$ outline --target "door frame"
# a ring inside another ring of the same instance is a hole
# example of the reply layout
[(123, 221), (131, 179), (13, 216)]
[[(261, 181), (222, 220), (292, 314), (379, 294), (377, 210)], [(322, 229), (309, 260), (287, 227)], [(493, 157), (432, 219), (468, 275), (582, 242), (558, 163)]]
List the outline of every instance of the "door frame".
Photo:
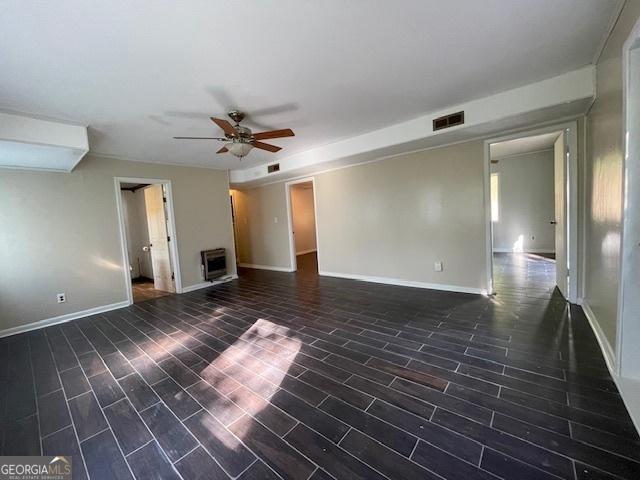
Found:
[(290, 258), (291, 271), (293, 272), (297, 271), (297, 264), (295, 242), (293, 231), (293, 215), (291, 201), (291, 186), (297, 184), (311, 182), (313, 190), (314, 212), (314, 218), (316, 242), (316, 252), (318, 267), (318, 271), (320, 271), (320, 247), (318, 233), (318, 225), (317, 198), (315, 177), (307, 177), (286, 182), (285, 187), (289, 242)]
[(165, 187), (169, 220), (167, 223), (168, 233), (171, 239), (169, 243), (169, 251), (174, 277), (175, 293), (182, 293), (182, 285), (178, 253), (176, 228), (172, 188), (171, 181), (166, 179), (160, 179), (136, 177), (114, 177), (114, 182), (116, 197), (116, 202), (122, 255), (125, 286), (127, 294), (127, 301), (129, 305), (134, 304), (131, 273), (129, 268), (130, 262), (128, 254), (124, 210), (121, 194), (121, 183), (135, 183), (160, 184)]
[(578, 281), (581, 277), (581, 266), (578, 261), (578, 128), (577, 119), (556, 124), (552, 124), (531, 129), (524, 129), (517, 132), (490, 138), (484, 141), (484, 197), (486, 237), (485, 238), (486, 250), (487, 294), (494, 294), (493, 281), (493, 225), (491, 219), (490, 172), (490, 145), (493, 143), (559, 131), (566, 132), (569, 151), (569, 161), (567, 167), (567, 233), (568, 237), (567, 246), (568, 251), (567, 256), (570, 266), (568, 296), (567, 301), (577, 304), (581, 288)]
[(638, 303), (633, 293), (634, 283), (638, 281), (637, 272), (633, 272), (633, 263), (629, 259), (640, 254), (637, 234), (640, 228), (640, 216), (637, 208), (633, 209), (629, 206), (635, 204), (640, 196), (638, 185), (640, 181), (640, 130), (633, 135), (628, 132), (631, 127), (638, 128), (631, 120), (630, 105), (633, 109), (633, 116), (640, 119), (640, 109), (638, 105), (640, 94), (632, 92), (630, 88), (630, 76), (632, 67), (640, 70), (640, 65), (631, 65), (631, 51), (640, 51), (640, 21), (638, 19), (623, 46), (622, 53), (623, 93), (622, 143), (624, 150), (622, 162), (622, 211), (618, 298), (615, 356), (615, 373), (622, 377), (640, 379), (637, 369), (640, 365), (640, 351), (637, 346), (640, 341), (640, 327), (637, 316)]

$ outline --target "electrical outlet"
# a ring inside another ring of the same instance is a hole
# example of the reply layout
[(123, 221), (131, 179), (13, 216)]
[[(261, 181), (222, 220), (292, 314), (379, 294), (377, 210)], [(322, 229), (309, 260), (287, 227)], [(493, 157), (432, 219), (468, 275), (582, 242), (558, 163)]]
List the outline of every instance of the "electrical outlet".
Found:
[(434, 263), (434, 271), (439, 272), (443, 271), (443, 263), (442, 261), (438, 261)]
[(65, 303), (66, 301), (66, 293), (60, 293), (56, 295), (57, 301), (57, 303)]
[(278, 217), (274, 217), (274, 223), (276, 223), (277, 225), (278, 221)]

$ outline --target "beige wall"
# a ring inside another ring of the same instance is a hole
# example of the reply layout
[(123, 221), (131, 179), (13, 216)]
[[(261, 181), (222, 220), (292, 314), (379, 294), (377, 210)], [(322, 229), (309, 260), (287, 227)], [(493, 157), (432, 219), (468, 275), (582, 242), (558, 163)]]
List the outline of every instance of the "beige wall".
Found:
[[(474, 290), (486, 289), (486, 265), (483, 175), (483, 141), (476, 141), (403, 155), (380, 161), (315, 175), (315, 190), (319, 261), (319, 270), (324, 273), (363, 276)], [(285, 184), (281, 183), (234, 191), (237, 219), (239, 259), (242, 263), (290, 269), (290, 257)], [(435, 261), (443, 261), (443, 272), (434, 272)]]
[(313, 187), (311, 181), (306, 183), (292, 185), (290, 190), (294, 237), (296, 254), (307, 253), (317, 249), (316, 242), (315, 212)]
[[(0, 261), (2, 271), (0, 278), (0, 330), (18, 326), (45, 319), (124, 301), (126, 297), (114, 182), (116, 176), (167, 179), (172, 181), (179, 255), (183, 287), (202, 283), (199, 252), (204, 249), (226, 247), (228, 254), (227, 262), (231, 271), (235, 273), (229, 202), (227, 173), (220, 170), (166, 166), (113, 160), (88, 156), (71, 174), (5, 170), (0, 171)], [(67, 303), (57, 304), (55, 295), (60, 292), (67, 293)]]
[(232, 191), (236, 214), (236, 227), (239, 263), (285, 269), (291, 269), (285, 183), (277, 183), (260, 187)]
[(618, 22), (608, 41), (597, 66), (597, 99), (587, 118), (586, 200), (585, 237), (585, 302), (592, 310), (611, 346), (615, 348), (617, 307), (619, 276), (620, 246), (622, 201), (621, 197), (622, 181), (623, 143), (622, 121), (623, 117), (622, 92), (622, 65), (621, 58), (622, 46), (640, 14), (640, 1), (632, 0), (627, 2)]
[[(316, 175), (316, 201), (320, 266), (320, 271), (351, 275), (362, 275), (407, 281), (479, 289), (486, 289), (484, 196), (483, 189), (483, 142), (476, 141), (404, 155), (381, 161)], [(445, 264), (442, 272), (434, 272), (434, 261), (441, 261)]]
[(554, 156), (553, 149), (518, 155), (499, 159), (497, 164), (491, 164), (491, 173), (499, 173), (499, 220), (493, 223), (493, 250), (504, 251), (511, 251), (521, 235), (523, 239), (523, 250), (531, 252), (540, 251), (555, 252), (555, 228), (550, 223), (554, 218)]

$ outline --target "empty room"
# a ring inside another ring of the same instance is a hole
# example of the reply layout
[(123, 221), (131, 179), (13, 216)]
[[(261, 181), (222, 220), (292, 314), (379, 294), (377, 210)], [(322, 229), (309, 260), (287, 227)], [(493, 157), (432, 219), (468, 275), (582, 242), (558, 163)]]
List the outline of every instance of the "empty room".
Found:
[(109, 2), (8, 0), (2, 3), (0, 23), (0, 477), (14, 479), (423, 480), (635, 480), (640, 473), (640, 0), (416, 0), (239, 2), (219, 0)]
[(569, 245), (566, 241), (570, 214), (566, 200), (568, 183), (565, 172), (567, 161), (565, 145), (565, 132), (561, 130), (542, 134), (525, 136), (497, 142), (490, 145), (490, 195), (491, 199), (492, 255), (494, 278), (494, 289), (505, 294), (513, 289), (525, 288), (536, 289), (559, 295), (566, 299), (569, 282), (568, 273)]

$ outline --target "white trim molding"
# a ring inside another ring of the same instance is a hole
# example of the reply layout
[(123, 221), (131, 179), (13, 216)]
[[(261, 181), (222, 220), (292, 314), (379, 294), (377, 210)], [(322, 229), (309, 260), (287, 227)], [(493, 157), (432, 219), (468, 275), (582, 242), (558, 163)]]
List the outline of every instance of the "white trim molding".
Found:
[[(129, 300), (91, 308), (33, 322), (27, 324), (0, 330), (0, 338), (39, 329), (98, 314), (130, 306)], [(200, 289), (214, 286), (229, 282), (238, 278), (238, 274), (232, 274), (223, 279), (212, 282), (204, 282), (188, 286), (183, 288), (181, 293), (188, 293)]]
[(454, 292), (486, 295), (486, 291), (479, 288), (459, 286), (458, 285), (436, 284), (386, 277), (382, 277), (334, 272), (319, 271), (320, 276), (334, 277), (376, 283), (399, 286), (445, 291)]
[(222, 284), (227, 283), (238, 278), (238, 274), (233, 274), (220, 278), (222, 279), (211, 281), (198, 283), (193, 285), (187, 286), (182, 288), (182, 294), (187, 293), (201, 289), (211, 287)]
[(580, 299), (580, 304), (590, 325), (602, 352), (608, 370), (618, 390), (631, 419), (637, 431), (640, 432), (640, 401), (640, 381), (619, 375), (616, 361), (617, 359), (616, 354), (614, 350), (604, 334), (594, 313), (588, 304), (584, 300)]
[(171, 239), (169, 243), (169, 250), (172, 270), (174, 275), (174, 283), (175, 293), (179, 294), (182, 293), (182, 281), (178, 250), (178, 242), (171, 180), (136, 177), (114, 177), (116, 207), (118, 219), (122, 257), (123, 261), (123, 272), (128, 301), (128, 305), (134, 304), (130, 266), (130, 262), (128, 254), (124, 209), (120, 187), (122, 183), (146, 183), (151, 185), (160, 184), (165, 186), (167, 211), (168, 216), (167, 225), (167, 232)]
[(514, 252), (513, 249), (509, 248), (493, 248), (493, 252), (496, 253), (509, 253), (540, 254), (540, 253), (549, 254), (555, 253), (555, 249), (528, 249), (521, 252)]
[[(489, 293), (494, 293), (493, 284), (493, 253), (500, 250), (493, 248), (493, 223), (491, 219), (490, 180), (491, 173), (490, 168), (490, 144), (530, 136), (559, 131), (566, 131), (566, 141), (570, 151), (567, 175), (568, 190), (567, 195), (567, 230), (568, 234), (567, 253), (571, 273), (567, 295), (567, 300), (575, 304), (580, 293), (577, 281), (582, 273), (582, 266), (578, 260), (578, 169), (579, 161), (578, 156), (577, 119), (558, 123), (553, 123), (543, 126), (534, 126), (506, 134), (490, 138), (484, 139), (484, 161), (483, 165), (484, 175), (485, 240), (487, 285)], [(552, 253), (550, 252), (540, 251), (536, 253)]]
[(640, 403), (638, 400), (640, 397), (640, 381), (626, 377), (620, 377), (612, 375), (614, 380), (631, 419), (637, 431), (640, 432)]
[(640, 264), (640, 246), (638, 242), (640, 233), (640, 216), (637, 207), (640, 196), (640, 129), (637, 124), (640, 117), (640, 91), (637, 80), (640, 75), (640, 18), (635, 24), (624, 44), (622, 51), (622, 72), (623, 88), (622, 143), (624, 147), (624, 154), (622, 164), (622, 222), (620, 230), (620, 243), (618, 296), (616, 344), (617, 352), (617, 371), (620, 376), (640, 381), (640, 351), (638, 347), (640, 340), (640, 327), (638, 320), (640, 313), (640, 299), (637, 294), (640, 286), (640, 276), (638, 268)]
[(282, 272), (290, 272), (296, 271), (290, 268), (292, 267), (280, 267), (274, 266), (262, 265), (243, 263), (239, 263), (239, 266), (244, 268), (248, 268), (264, 270), (268, 270)]
[(6, 329), (0, 331), (0, 338), (30, 331), (42, 328), (67, 322), (73, 320), (110, 311), (129, 306), (128, 300), (115, 303), (66, 314), (10, 328)]
[[(297, 271), (297, 260), (296, 256), (305, 253), (309, 253), (314, 250), (317, 254), (317, 262), (320, 266), (320, 256), (318, 236), (318, 223), (317, 202), (315, 177), (304, 177), (301, 178), (285, 182), (285, 189), (288, 225), (288, 232), (290, 256), (291, 271)], [(293, 227), (293, 209), (291, 199), (291, 187), (296, 184), (311, 182), (312, 186), (314, 207), (314, 219), (316, 242), (316, 249), (298, 253), (295, 250), (295, 239)]]
[(305, 254), (317, 252), (317, 249), (307, 249), (309, 250), (305, 250), (298, 252), (296, 252), (296, 256), (303, 255)]
[(582, 300), (581, 306), (592, 329), (605, 359), (605, 361), (612, 377), (617, 376), (616, 370), (616, 358), (614, 350), (605, 335), (594, 313), (589, 304)]

